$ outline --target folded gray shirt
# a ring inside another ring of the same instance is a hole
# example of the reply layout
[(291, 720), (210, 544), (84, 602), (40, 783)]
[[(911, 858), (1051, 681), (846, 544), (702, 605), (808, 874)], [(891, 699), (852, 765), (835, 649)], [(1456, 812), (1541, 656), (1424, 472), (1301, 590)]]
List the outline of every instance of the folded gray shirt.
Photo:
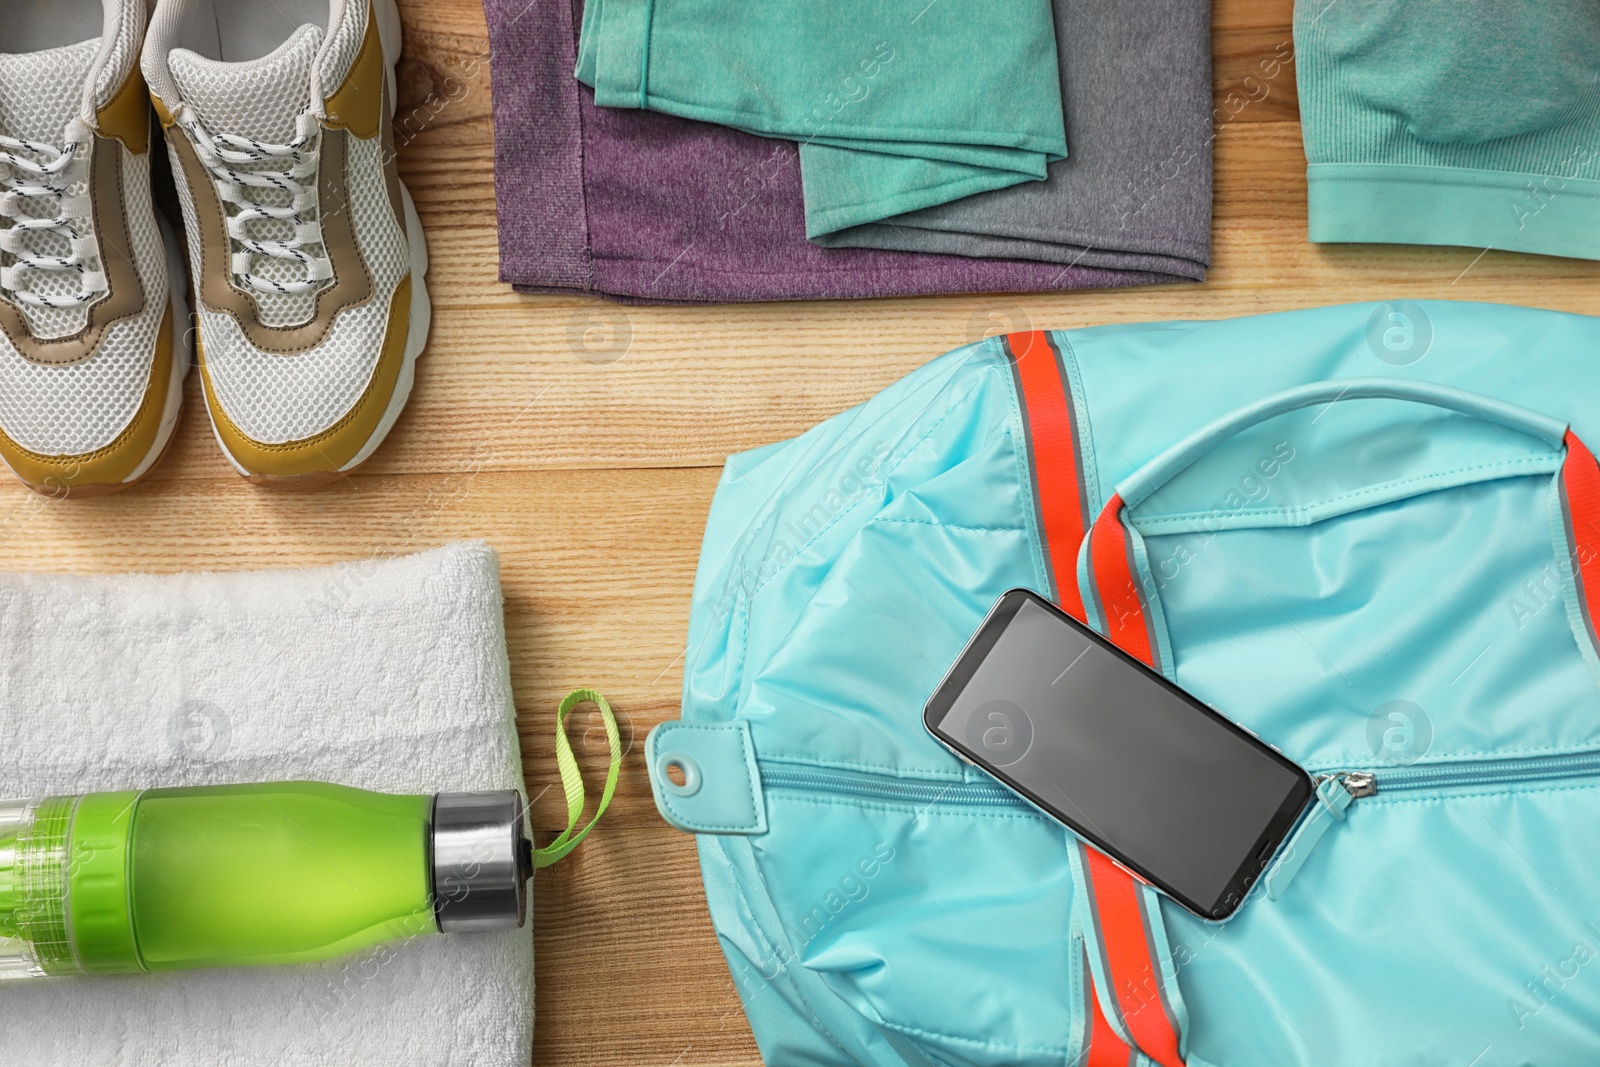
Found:
[(1213, 129), (1210, 48), (1210, 0), (1054, 0), (1069, 157), (1050, 165), (1046, 181), (1025, 183), (819, 237), (818, 244), (1044, 261), (1078, 266), (1146, 270), (1202, 280), (1210, 258)]

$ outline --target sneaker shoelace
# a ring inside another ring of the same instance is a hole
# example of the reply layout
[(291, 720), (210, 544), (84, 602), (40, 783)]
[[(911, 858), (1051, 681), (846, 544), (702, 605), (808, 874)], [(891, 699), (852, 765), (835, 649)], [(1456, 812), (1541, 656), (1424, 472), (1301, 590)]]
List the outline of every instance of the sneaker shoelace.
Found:
[[(333, 277), (332, 266), (322, 242), (317, 186), (321, 126), (308, 111), (297, 118), (295, 139), (287, 144), (276, 144), (228, 133), (210, 133), (191, 112), (178, 119), (194, 143), (200, 160), (212, 177), (227, 216), (227, 233), (236, 246), (231, 259), (231, 272), (240, 283), (259, 292), (295, 295), (313, 292)], [(284, 276), (268, 276), (258, 271), (266, 261), (294, 264)]]
[[(92, 234), (92, 208), (82, 164), (87, 157), (87, 133), (76, 124), (69, 126), (64, 146), (0, 135), (0, 254), (0, 291), (13, 301), (38, 307), (69, 308), (84, 306), (109, 290), (105, 274), (98, 260), (98, 245)], [(31, 277), (56, 275), (70, 271), (77, 275), (76, 293), (63, 285), (60, 292), (37, 292), (32, 289)]]

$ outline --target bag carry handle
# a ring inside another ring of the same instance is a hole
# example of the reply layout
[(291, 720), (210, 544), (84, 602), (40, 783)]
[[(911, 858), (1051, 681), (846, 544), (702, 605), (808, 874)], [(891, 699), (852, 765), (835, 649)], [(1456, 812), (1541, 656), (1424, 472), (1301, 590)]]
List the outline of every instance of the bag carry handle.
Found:
[[(1587, 608), (1591, 593), (1600, 592), (1600, 471), (1592, 454), (1565, 423), (1512, 404), (1436, 383), (1372, 378), (1325, 381), (1289, 390), (1243, 407), (1190, 435), (1120, 482), (1085, 536), (1079, 554), (1080, 585), (1103, 633), (1125, 651), (1158, 670), (1169, 672), (1149, 592), (1136, 578), (1133, 530), (1124, 523), (1126, 511), (1149, 497), (1217, 445), (1247, 428), (1275, 416), (1317, 404), (1359, 399), (1404, 400), (1460, 412), (1544, 441), (1565, 458), (1557, 474), (1578, 602), (1573, 631), (1581, 637), (1595, 633)], [(1579, 643), (1592, 667), (1600, 670), (1593, 639)]]
[(1455, 411), (1540, 439), (1559, 451), (1566, 443), (1567, 423), (1509, 403), (1432, 382), (1382, 378), (1359, 378), (1319, 382), (1287, 390), (1236, 410), (1185, 437), (1116, 485), (1114, 496), (1127, 508), (1135, 507), (1220, 444), (1251, 426), (1289, 412), (1324, 403), (1366, 399), (1390, 399), (1408, 401)]
[[(1227, 439), (1259, 422), (1311, 406), (1348, 400), (1407, 400), (1465, 414), (1538, 439), (1567, 456), (1563, 466), (1563, 491), (1579, 490), (1575, 502), (1592, 526), (1592, 494), (1582, 488), (1599, 477), (1593, 458), (1564, 422), (1507, 402), (1428, 382), (1383, 378), (1352, 378), (1321, 382), (1286, 390), (1235, 411), (1188, 436), (1121, 481), (1091, 525), (1078, 554), (1078, 572), (1087, 605), (1098, 615), (1102, 631), (1124, 651), (1165, 673), (1168, 669), (1145, 591), (1134, 577), (1136, 570), (1131, 532), (1123, 523), (1123, 516)], [(1578, 581), (1580, 599), (1587, 602), (1586, 588), (1600, 587), (1600, 560), (1589, 559)]]

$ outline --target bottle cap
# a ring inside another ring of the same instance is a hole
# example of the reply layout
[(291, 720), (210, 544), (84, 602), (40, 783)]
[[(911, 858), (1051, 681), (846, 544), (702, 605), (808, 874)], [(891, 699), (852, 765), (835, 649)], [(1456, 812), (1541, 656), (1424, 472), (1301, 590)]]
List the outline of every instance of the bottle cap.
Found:
[(86, 973), (129, 973), (145, 970), (137, 948), (131, 904), (129, 844), (135, 813), (141, 794), (138, 790), (87, 794), (78, 799), (72, 823), (68, 885), (68, 922), (79, 967)]
[(532, 873), (532, 845), (524, 830), (525, 803), (517, 789), (499, 791), (438, 793), (433, 800), (431, 861), (434, 910), (439, 929), (444, 932), (521, 928), (526, 918), (526, 884)]

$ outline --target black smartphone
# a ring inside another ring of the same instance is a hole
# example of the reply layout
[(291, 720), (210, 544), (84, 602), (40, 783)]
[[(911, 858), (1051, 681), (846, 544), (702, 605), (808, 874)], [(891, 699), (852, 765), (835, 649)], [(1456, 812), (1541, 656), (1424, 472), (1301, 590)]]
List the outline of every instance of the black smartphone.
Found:
[(927, 730), (961, 757), (979, 766), (1122, 866), (1203, 919), (1224, 920), (1239, 906), (1313, 796), (1311, 776), (1276, 750), (1030, 590), (1014, 589), (1001, 596), (929, 700), (923, 713)]

